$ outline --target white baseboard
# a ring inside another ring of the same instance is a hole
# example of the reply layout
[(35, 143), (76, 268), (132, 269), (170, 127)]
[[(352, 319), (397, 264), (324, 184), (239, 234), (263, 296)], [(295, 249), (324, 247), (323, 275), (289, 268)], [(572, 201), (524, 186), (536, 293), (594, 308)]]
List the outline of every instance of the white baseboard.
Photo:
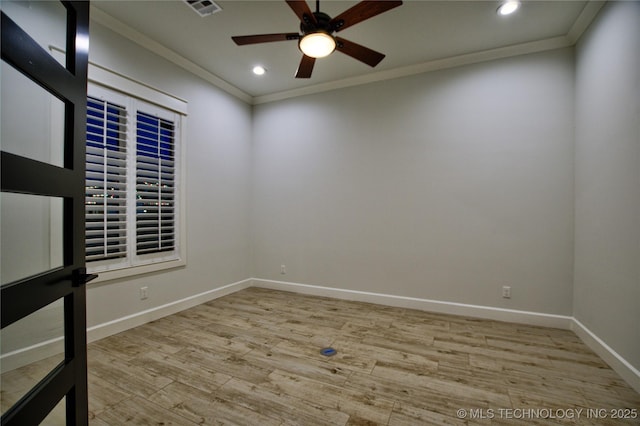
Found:
[[(249, 287), (252, 282), (251, 278), (240, 281), (153, 308), (87, 328), (87, 341), (92, 342), (144, 324), (227, 295)], [(57, 354), (62, 354), (64, 350), (63, 338), (61, 337), (4, 354), (0, 358), (0, 368), (3, 373)]]
[(631, 364), (596, 335), (577, 319), (574, 317), (571, 326), (571, 330), (575, 332), (578, 337), (597, 354), (633, 388), (640, 393), (640, 371)]
[(418, 298), (334, 288), (280, 281), (260, 279), (253, 278), (253, 286), (257, 287), (294, 292), (298, 293), (371, 303), (397, 307), (407, 308), (439, 313), (466, 316), (485, 319), (564, 329), (570, 329), (572, 317), (566, 316), (508, 309), (433, 300)]
[(244, 289), (251, 286), (252, 278), (240, 281), (169, 303), (101, 324), (87, 328), (87, 340), (89, 343), (147, 323), (179, 312), (190, 308)]
[(62, 362), (64, 359), (64, 337), (59, 337), (3, 354), (0, 357), (0, 372), (4, 373), (15, 369), (44, 359), (56, 355), (60, 355), (59, 361)]

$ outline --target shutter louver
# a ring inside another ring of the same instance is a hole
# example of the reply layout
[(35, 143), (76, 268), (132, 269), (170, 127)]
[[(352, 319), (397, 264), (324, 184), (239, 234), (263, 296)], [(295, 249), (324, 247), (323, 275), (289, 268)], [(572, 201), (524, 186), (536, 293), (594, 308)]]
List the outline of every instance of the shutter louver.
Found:
[(126, 213), (127, 208), (126, 201), (126, 141), (127, 125), (126, 111), (124, 107), (95, 98), (88, 97), (87, 104), (86, 176), (85, 214), (86, 218), (86, 261), (94, 261), (127, 257)]
[(136, 254), (140, 255), (174, 250), (176, 238), (175, 231), (175, 177), (175, 123), (138, 111), (136, 122)]

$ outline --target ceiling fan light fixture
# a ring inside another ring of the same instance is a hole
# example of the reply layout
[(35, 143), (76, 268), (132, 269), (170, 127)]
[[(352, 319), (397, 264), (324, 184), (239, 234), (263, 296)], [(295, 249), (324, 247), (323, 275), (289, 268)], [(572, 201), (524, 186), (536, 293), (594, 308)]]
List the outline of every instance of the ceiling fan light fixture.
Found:
[(516, 0), (507, 0), (501, 4), (497, 11), (498, 15), (504, 16), (512, 14), (520, 7), (520, 1)]
[(331, 35), (323, 31), (319, 31), (315, 32), (309, 33), (302, 37), (299, 42), (299, 49), (307, 56), (314, 58), (319, 58), (326, 57), (334, 51), (336, 47), (336, 41)]
[(386, 55), (340, 37), (334, 37), (333, 34), (358, 23), (388, 11), (403, 4), (403, 0), (388, 0), (382, 1), (362, 0), (333, 18), (320, 11), (320, 0), (316, 0), (316, 11), (312, 12), (306, 0), (286, 0), (287, 4), (300, 20), (300, 32), (259, 34), (240, 36), (233, 36), (232, 39), (238, 46), (262, 43), (297, 40), (299, 49), (303, 54), (294, 78), (310, 78), (317, 58), (326, 57), (336, 50), (374, 68)]

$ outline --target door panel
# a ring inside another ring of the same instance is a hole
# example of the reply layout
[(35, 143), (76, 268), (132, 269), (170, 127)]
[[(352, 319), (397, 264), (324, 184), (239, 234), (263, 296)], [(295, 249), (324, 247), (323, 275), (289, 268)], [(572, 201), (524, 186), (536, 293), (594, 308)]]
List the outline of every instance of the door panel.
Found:
[[(8, 106), (2, 110), (0, 126), (0, 137), (2, 141), (2, 151), (11, 153), (60, 167), (64, 167), (64, 141), (65, 103), (3, 61), (0, 72), (2, 90), (0, 98), (1, 105)], [(28, 126), (23, 125), (28, 122)]]
[[(3, 401), (2, 425), (40, 424), (48, 416), (61, 417), (53, 409), (63, 403), (65, 407), (64, 417), (68, 425), (88, 424), (86, 364), (86, 339), (85, 284), (88, 278), (84, 268), (84, 180), (87, 66), (88, 62), (88, 2), (66, 2), (62, 3), (64, 15), (60, 20), (58, 4), (54, 9), (51, 22), (58, 22), (65, 37), (65, 64), (61, 65), (32, 37), (15, 23), (8, 14), (21, 15), (20, 6), (3, 7), (0, 26), (3, 68), (12, 67), (25, 78), (33, 89), (12, 93), (3, 87), (2, 114), (10, 107), (36, 102), (31, 108), (37, 108), (43, 102), (53, 105), (44, 115), (50, 115), (51, 124), (35, 132), (29, 122), (29, 106), (24, 114), (13, 117), (9, 130), (3, 133), (3, 148), (0, 159), (2, 199), (1, 219), (3, 263), (1, 294), (1, 324), (4, 336), (16, 336), (15, 330), (26, 329), (24, 342), (12, 342), (24, 358), (43, 356), (38, 344), (29, 346), (28, 336), (35, 338), (55, 333), (54, 324), (39, 320), (57, 312), (57, 324), (63, 324), (63, 354), (59, 358), (36, 360), (40, 372), (31, 379), (37, 382), (32, 388), (16, 391), (15, 401)], [(44, 341), (43, 349), (51, 350), (52, 342)], [(28, 30), (36, 33), (41, 30), (37, 25)], [(26, 26), (32, 21), (19, 18)], [(12, 264), (3, 259), (6, 253)], [(31, 95), (35, 99), (20, 99)], [(64, 117), (55, 116), (64, 111)]]
[(0, 264), (0, 281), (2, 285), (27, 277), (63, 267), (63, 241), (62, 237), (63, 223), (63, 198), (5, 192), (0, 194), (0, 215), (2, 219), (0, 227), (0, 249), (2, 254)]
[[(58, 1), (36, 1), (14, 0), (2, 0), (2, 11), (8, 16), (24, 31), (46, 51), (51, 54), (49, 49), (52, 45), (62, 49), (66, 46), (68, 21), (68, 10), (62, 2)], [(67, 66), (63, 54), (61, 65)]]
[[(1, 410), (3, 414), (52, 370), (58, 365), (64, 361), (64, 305), (61, 299), (42, 308), (4, 328), (0, 332), (0, 338), (2, 342), (2, 387)], [(41, 346), (43, 351), (23, 351), (25, 347), (36, 347)]]

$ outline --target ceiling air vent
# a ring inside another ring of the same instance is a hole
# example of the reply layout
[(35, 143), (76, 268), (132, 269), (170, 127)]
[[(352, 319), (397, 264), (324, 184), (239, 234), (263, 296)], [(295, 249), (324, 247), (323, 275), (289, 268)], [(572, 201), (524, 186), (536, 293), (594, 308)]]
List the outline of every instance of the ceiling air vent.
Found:
[(222, 10), (217, 4), (210, 0), (184, 0), (197, 14), (203, 17), (213, 14)]

